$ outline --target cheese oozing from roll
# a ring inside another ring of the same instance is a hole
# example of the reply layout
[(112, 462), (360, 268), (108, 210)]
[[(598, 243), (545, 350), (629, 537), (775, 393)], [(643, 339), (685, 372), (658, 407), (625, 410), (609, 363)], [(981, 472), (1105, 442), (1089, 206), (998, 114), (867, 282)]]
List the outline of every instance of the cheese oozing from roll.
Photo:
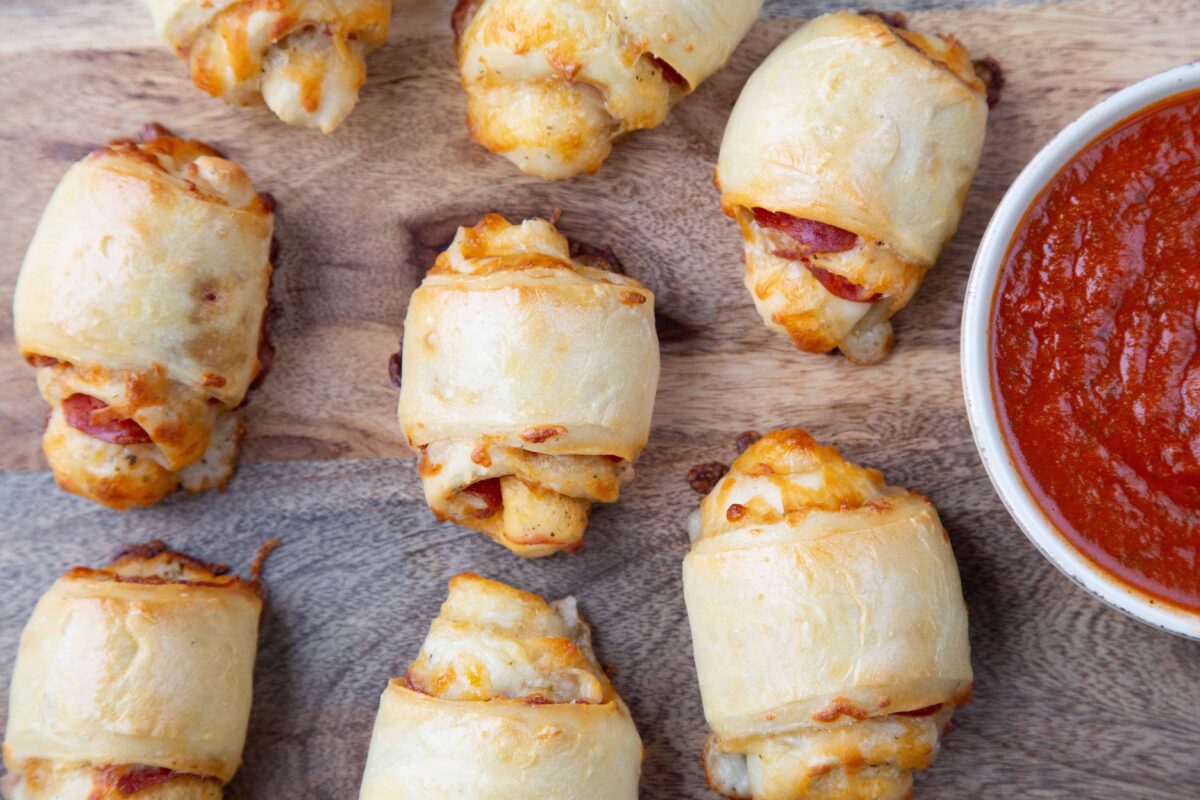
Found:
[(521, 800), (550, 796), (560, 800), (636, 800), (643, 750), (635, 724), (593, 654), (589, 627), (579, 614), (573, 597), (550, 604), (540, 597), (467, 573), (451, 579), (449, 596), (405, 678), (391, 681), (381, 699), (359, 800)]
[(468, 120), (472, 137), (487, 149), (504, 156), (526, 173), (549, 179), (560, 179), (596, 171), (608, 155), (615, 137), (636, 130), (662, 124), (672, 106), (721, 68), (754, 21), (763, 3), (759, 0), (460, 0), (453, 17), (462, 83), (468, 94)]
[(632, 464), (646, 443), (659, 371), (652, 293), (633, 278), (572, 259), (568, 242), (547, 220), (533, 219), (516, 226), (493, 214), (472, 228), (462, 228), (411, 298), (405, 323), (399, 416), (409, 443), (421, 451), (420, 473), (427, 501), (437, 516), (483, 532), (525, 558), (579, 549), (592, 503), (616, 501), (622, 483), (632, 478)]
[(195, 86), (232, 104), (247, 105), (263, 102), (284, 122), (332, 132), (354, 108), (366, 76), (365, 55), (386, 41), (392, 4), (386, 0), (147, 0), (158, 32), (180, 58), (188, 61)]
[(8, 799), (19, 800), (218, 800), (239, 766), (249, 718), (258, 627), (263, 603), (259, 571), (269, 545), (258, 554), (249, 582), (228, 574), (224, 566), (207, 564), (169, 550), (159, 541), (127, 550), (106, 568), (72, 568), (40, 599), (22, 634), (12, 681), (4, 754)]
[(886, 357), (892, 342), (891, 317), (906, 305), (956, 229), (983, 144), (988, 108), (988, 89), (962, 45), (950, 35), (925, 35), (903, 28), (901, 19), (838, 11), (808, 23), (777, 47), (749, 79), (727, 123), (716, 172), (723, 210), (739, 223), (745, 242), (745, 282), (764, 321), (806, 352), (824, 352), (837, 348), (855, 363), (874, 363)]
[(153, 504), (179, 487), (196, 493), (224, 485), (234, 471), (242, 429), (236, 410), (254, 381), (261, 379), (269, 351), (265, 327), (273, 218), (270, 199), (257, 193), (242, 168), (203, 143), (180, 139), (153, 125), (142, 142), (120, 141), (95, 151), (67, 171), (47, 206), (23, 262), (14, 299), (15, 335), (21, 354), (38, 370), (38, 388), (51, 409), (43, 447), (59, 485), (68, 490), (117, 509)]
[(711, 731), (703, 755), (710, 786), (727, 797), (760, 800), (899, 800), (910, 796), (913, 772), (931, 765), (954, 708), (968, 700), (972, 684), (966, 611), (951, 545), (932, 505), (922, 496), (886, 484), (878, 471), (855, 466), (799, 429), (772, 432), (746, 450), (702, 502), (682, 576), (704, 709)]

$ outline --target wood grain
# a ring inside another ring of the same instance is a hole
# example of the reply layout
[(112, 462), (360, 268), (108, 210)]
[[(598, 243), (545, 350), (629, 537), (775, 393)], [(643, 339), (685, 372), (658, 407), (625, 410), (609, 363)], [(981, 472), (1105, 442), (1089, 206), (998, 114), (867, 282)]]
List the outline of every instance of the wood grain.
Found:
[[(912, 14), (914, 25), (956, 32), (977, 54), (995, 54), (1008, 70), (1009, 88), (992, 117), (984, 160), (959, 234), (897, 325), (897, 347), (884, 365), (856, 369), (839, 358), (803, 356), (762, 326), (740, 281), (739, 234), (720, 214), (710, 177), (726, 115), (748, 73), (804, 16), (834, 3), (774, 2), (728, 66), (673, 112), (666, 125), (623, 141), (598, 175), (556, 185), (534, 181), (469, 142), (446, 29), (449, 0), (399, 0), (390, 44), (370, 58), (371, 76), (356, 113), (331, 138), (281, 125), (265, 109), (231, 109), (194, 91), (182, 66), (156, 41), (142, 7), (119, 1), (0, 5), (0, 214), (0, 510), (0, 675), (8, 675), (19, 630), (40, 593), (69, 565), (100, 561), (117, 543), (159, 537), (201, 556), (242, 563), (270, 535), (285, 540), (267, 567), (271, 587), (246, 764), (227, 794), (232, 799), (354, 797), (380, 691), (415, 653), (453, 573), (469, 569), (551, 596), (577, 594), (647, 744), (644, 798), (707, 798), (697, 755), (704, 731), (679, 583), (686, 515), (699, 502), (684, 477), (695, 462), (730, 459), (738, 432), (796, 424), (935, 500), (953, 537), (969, 605), (978, 690), (936, 767), (918, 781), (918, 798), (1194, 798), (1200, 796), (1200, 645), (1152, 631), (1081, 593), (1037, 554), (1003, 512), (975, 455), (962, 405), (958, 364), (958, 317), (972, 254), (994, 205), (1020, 168), (1063, 125), (1114, 89), (1193, 57), (1200, 7), (1188, 0), (1092, 0), (1046, 5), (908, 2), (945, 9)], [(281, 256), (273, 292), (282, 309), (273, 329), (279, 355), (275, 370), (248, 408), (245, 463), (227, 493), (174, 499), (145, 512), (114, 514), (58, 492), (43, 468), (39, 443), (43, 413), (32, 376), (11, 345), (12, 282), (43, 205), (66, 167), (101, 141), (129, 133), (149, 118), (218, 145), (277, 197)], [(564, 209), (561, 227), (575, 239), (612, 246), (627, 269), (657, 292), (664, 365), (651, 443), (621, 504), (597, 510), (581, 554), (526, 564), (476, 534), (432, 521), (394, 418), (396, 395), (385, 373), (410, 291), (457, 226), (494, 210), (514, 218)]]

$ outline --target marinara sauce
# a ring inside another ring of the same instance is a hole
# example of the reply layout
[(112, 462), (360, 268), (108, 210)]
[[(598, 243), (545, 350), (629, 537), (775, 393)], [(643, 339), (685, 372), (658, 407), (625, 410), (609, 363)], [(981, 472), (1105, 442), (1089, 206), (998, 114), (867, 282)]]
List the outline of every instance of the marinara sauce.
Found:
[(992, 326), (992, 378), (1010, 452), (1025, 481), (1047, 515), (1076, 547), (1111, 573), (1153, 596), (1191, 609), (1200, 607), (1200, 94), (1191, 91), (1156, 104), (1110, 129), (1074, 156), (1033, 203), (1012, 241), (994, 302)]

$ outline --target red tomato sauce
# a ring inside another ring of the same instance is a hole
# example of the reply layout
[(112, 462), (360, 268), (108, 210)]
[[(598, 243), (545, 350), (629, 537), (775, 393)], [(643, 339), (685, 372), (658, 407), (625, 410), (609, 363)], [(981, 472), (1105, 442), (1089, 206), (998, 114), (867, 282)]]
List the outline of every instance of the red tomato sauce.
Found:
[(1033, 203), (1010, 246), (994, 302), (992, 325), (992, 378), (1010, 452), (1025, 481), (1049, 518), (1078, 549), (1116, 577), (1164, 601), (1200, 610), (1200, 92), (1190, 92), (1162, 102), (1116, 125), (1074, 156)]

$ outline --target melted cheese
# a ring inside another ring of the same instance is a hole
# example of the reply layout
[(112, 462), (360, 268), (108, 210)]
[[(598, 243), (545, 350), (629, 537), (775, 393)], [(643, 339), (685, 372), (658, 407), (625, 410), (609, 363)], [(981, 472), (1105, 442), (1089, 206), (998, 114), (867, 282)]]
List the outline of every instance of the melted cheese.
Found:
[(179, 56), (188, 60), (194, 83), (209, 94), (241, 106), (264, 102), (285, 122), (316, 128), (330, 134), (353, 109), (366, 76), (365, 55), (385, 42), (392, 4), (384, 0), (196, 0), (149, 0), (157, 31)]
[(483, 146), (506, 157), (524, 172), (552, 180), (595, 171), (609, 154), (614, 139), (629, 132), (661, 125), (671, 106), (723, 65), (757, 15), (762, 0), (674, 0), (652, 3), (641, 0), (484, 0), (468, 21), (457, 42), (461, 78), (468, 95), (468, 115), (471, 134)]
[(456, 700), (524, 699), (557, 703), (601, 703), (608, 684), (591, 650), (589, 631), (578, 614), (573, 597), (552, 605), (538, 597), (473, 575), (459, 575), (450, 582), (450, 595), (434, 622), (415, 662), (409, 667), (408, 678), (413, 687), (433, 696)]

